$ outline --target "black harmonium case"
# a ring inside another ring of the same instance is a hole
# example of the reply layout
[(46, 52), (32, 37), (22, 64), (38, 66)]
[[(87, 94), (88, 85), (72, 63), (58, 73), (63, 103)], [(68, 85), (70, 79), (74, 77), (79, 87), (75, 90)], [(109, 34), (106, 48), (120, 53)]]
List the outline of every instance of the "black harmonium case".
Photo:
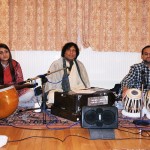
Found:
[(81, 120), (81, 111), (83, 106), (96, 106), (100, 105), (111, 106), (114, 104), (115, 100), (115, 95), (110, 90), (98, 88), (98, 89), (96, 88), (95, 92), (91, 94), (89, 93), (77, 93), (71, 92), (67, 93), (61, 92), (55, 92), (54, 99), (54, 103), (51, 108), (51, 114), (64, 118), (69, 119), (67, 120), (76, 121), (74, 122)]

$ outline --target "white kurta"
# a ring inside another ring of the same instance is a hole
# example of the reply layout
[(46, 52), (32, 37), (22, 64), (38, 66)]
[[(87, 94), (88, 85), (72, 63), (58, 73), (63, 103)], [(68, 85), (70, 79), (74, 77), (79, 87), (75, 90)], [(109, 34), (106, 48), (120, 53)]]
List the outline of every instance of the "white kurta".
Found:
[[(90, 84), (87, 72), (83, 64), (83, 63), (78, 60), (76, 60), (80, 69), (80, 72), (82, 79), (80, 78), (75, 62), (73, 65), (70, 73), (69, 74), (69, 79), (71, 91), (72, 90), (80, 89), (87, 88), (85, 87), (89, 88), (90, 86)], [(52, 74), (51, 73), (48, 77), (47, 75), (48, 81), (45, 86), (45, 92), (48, 92), (49, 90), (48, 97), (48, 103), (54, 103), (54, 92), (57, 91), (62, 92), (62, 81), (61, 83), (64, 74), (64, 70), (62, 70)], [(53, 71), (59, 70), (63, 68), (63, 58), (61, 58), (53, 62), (49, 69), (50, 72), (55, 72)], [(69, 63), (67, 62), (66, 61), (66, 66), (69, 67)], [(82, 81), (83, 79), (84, 83), (86, 84), (86, 87), (84, 85)]]

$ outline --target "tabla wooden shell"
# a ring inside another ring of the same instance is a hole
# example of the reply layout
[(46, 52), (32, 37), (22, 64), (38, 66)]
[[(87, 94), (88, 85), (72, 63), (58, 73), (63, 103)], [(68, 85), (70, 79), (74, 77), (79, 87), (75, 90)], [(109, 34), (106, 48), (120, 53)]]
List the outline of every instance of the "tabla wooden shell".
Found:
[(15, 86), (11, 86), (6, 88), (0, 89), (0, 119), (5, 118), (11, 115), (17, 108), (19, 100), (18, 94), (15, 88), (13, 87)]

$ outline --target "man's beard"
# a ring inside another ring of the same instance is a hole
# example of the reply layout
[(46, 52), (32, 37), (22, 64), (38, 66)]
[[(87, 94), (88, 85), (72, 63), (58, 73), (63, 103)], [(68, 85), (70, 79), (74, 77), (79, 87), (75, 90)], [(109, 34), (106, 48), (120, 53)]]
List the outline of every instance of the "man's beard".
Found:
[(146, 65), (150, 65), (150, 61), (144, 60), (144, 62)]

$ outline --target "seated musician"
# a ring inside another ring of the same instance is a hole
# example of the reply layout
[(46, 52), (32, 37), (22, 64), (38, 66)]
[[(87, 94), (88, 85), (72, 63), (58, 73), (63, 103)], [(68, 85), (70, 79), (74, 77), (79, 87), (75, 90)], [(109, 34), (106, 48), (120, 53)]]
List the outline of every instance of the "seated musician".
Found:
[(144, 92), (148, 92), (146, 91), (150, 90), (150, 45), (146, 46), (142, 49), (141, 54), (141, 59), (144, 60), (140, 63), (132, 65), (129, 72), (124, 78), (121, 83), (122, 95), (123, 98), (126, 94), (126, 91), (129, 89), (133, 88), (141, 90), (142, 89), (141, 86), (143, 82), (143, 88)]
[(90, 84), (87, 72), (82, 62), (78, 60), (77, 59), (77, 58), (79, 54), (79, 50), (78, 45), (72, 42), (68, 42), (70, 43), (67, 43), (63, 46), (61, 54), (61, 58), (60, 58), (52, 63), (49, 69), (49, 72), (53, 72), (63, 68), (69, 67), (68, 68), (51, 74), (46, 78), (48, 78), (48, 82), (47, 82), (45, 87), (46, 91), (49, 91), (48, 96), (48, 103), (50, 104), (54, 103), (54, 93), (55, 91), (64, 92), (68, 92), (75, 89), (80, 89), (89, 88), (90, 86)]
[(29, 87), (31, 86), (26, 84), (22, 85), (18, 85), (19, 83), (23, 81), (23, 77), (22, 70), (20, 65), (16, 60), (12, 59), (12, 56), (9, 48), (6, 44), (0, 43), (0, 88), (4, 88), (9, 86), (14, 85), (18, 92), (19, 100), (19, 106), (23, 107), (34, 106), (34, 101), (33, 101), (35, 97), (34, 95), (34, 91), (32, 89), (28, 88), (25, 88), (29, 86)]

